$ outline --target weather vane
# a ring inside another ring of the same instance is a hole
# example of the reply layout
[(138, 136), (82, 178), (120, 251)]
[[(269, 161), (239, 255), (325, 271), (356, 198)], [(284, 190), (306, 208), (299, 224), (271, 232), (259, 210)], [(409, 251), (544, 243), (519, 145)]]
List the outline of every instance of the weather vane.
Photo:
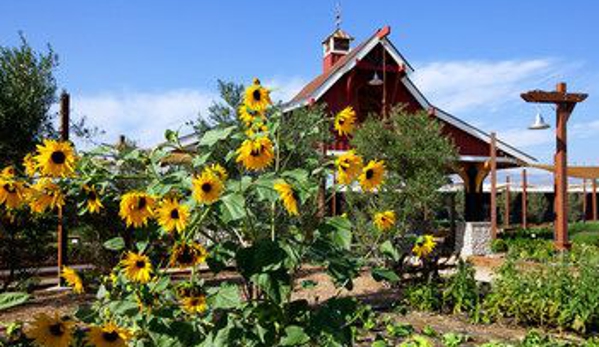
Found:
[(342, 14), (342, 10), (341, 7), (340, 2), (337, 2), (335, 6), (335, 21), (336, 29), (340, 29), (341, 24), (342, 20), (341, 18)]

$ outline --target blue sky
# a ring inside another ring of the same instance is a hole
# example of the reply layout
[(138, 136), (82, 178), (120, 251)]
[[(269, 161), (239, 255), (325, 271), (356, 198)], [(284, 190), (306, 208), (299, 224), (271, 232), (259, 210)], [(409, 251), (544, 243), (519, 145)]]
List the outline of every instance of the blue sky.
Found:
[[(0, 3), (0, 45), (11, 45), (18, 42), (17, 31), (22, 30), (33, 46), (41, 50), (49, 42), (60, 56), (58, 83), (72, 94), (74, 115), (87, 115), (91, 122), (107, 130), (105, 141), (114, 141), (121, 132), (147, 145), (159, 140), (164, 126), (176, 128), (206, 107), (214, 96), (217, 78), (247, 83), (255, 75), (274, 87), (280, 98), (286, 99), (321, 70), (321, 40), (333, 30), (335, 0), (271, 1), (56, 1), (52, 2), (5, 0)], [(549, 161), (554, 147), (553, 131), (533, 132), (525, 130), (537, 110), (518, 99), (521, 91), (536, 88), (551, 89), (560, 80), (568, 82), (571, 90), (589, 92), (590, 98), (577, 108), (570, 122), (570, 157), (572, 163), (599, 165), (599, 87), (599, 48), (597, 44), (599, 2), (589, 0), (566, 4), (562, 1), (535, 0), (473, 1), (371, 1), (342, 0), (343, 28), (360, 41), (385, 24), (392, 26), (391, 39), (416, 69), (414, 79), (433, 103), (487, 131), (495, 130), (502, 137), (543, 161)], [(554, 122), (553, 110), (542, 106), (541, 111), (549, 122)]]

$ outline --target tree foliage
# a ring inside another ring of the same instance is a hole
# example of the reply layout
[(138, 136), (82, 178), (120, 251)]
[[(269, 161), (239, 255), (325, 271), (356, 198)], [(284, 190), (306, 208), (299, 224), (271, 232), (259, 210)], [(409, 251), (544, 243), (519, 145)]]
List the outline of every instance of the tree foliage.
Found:
[(52, 122), (51, 106), (56, 100), (56, 82), (53, 72), (58, 63), (57, 56), (50, 46), (45, 54), (34, 51), (21, 34), (21, 44), (16, 47), (8, 47), (0, 46), (0, 154), (0, 165), (5, 165), (20, 161), (22, 157), (33, 149), (40, 138), (47, 136), (53, 132)]
[(441, 124), (424, 112), (411, 114), (399, 107), (392, 110), (387, 121), (382, 122), (379, 117), (370, 116), (356, 132), (352, 142), (358, 152), (368, 159), (379, 158), (384, 159), (388, 173), (386, 183), (389, 193), (380, 196), (387, 206), (393, 206), (398, 216), (399, 227), (405, 232), (414, 231), (426, 231), (432, 227), (430, 221), (434, 219), (434, 212), (441, 202), (440, 188), (449, 182), (447, 175), (457, 157), (457, 152), (452, 142), (442, 132)]

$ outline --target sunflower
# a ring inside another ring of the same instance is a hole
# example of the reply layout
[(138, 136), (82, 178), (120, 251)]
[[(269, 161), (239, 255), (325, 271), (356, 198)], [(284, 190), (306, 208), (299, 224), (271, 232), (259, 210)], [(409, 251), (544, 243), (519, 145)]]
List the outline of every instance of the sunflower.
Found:
[(146, 225), (149, 218), (153, 216), (154, 212), (153, 210), (155, 203), (155, 199), (151, 196), (143, 192), (131, 192), (124, 194), (121, 198), (119, 214), (123, 220), (125, 220), (127, 227), (133, 226), (136, 228)]
[(412, 249), (412, 251), (416, 256), (420, 258), (425, 257), (431, 253), (434, 249), (436, 244), (434, 240), (432, 235), (426, 235), (418, 237)]
[(81, 278), (74, 269), (66, 266), (63, 266), (62, 272), (61, 273), (61, 277), (65, 280), (68, 285), (69, 286), (73, 288), (73, 292), (80, 294), (84, 293), (84, 289), (82, 280)]
[(25, 199), (26, 191), (25, 185), (21, 182), (8, 179), (0, 178), (0, 205), (4, 204), (9, 209), (14, 209), (19, 207), (23, 203)]
[(95, 188), (95, 186), (91, 186), (85, 185), (82, 187), (86, 194), (88, 211), (91, 213), (97, 213), (104, 207)]
[(180, 303), (183, 310), (190, 314), (200, 314), (206, 311), (207, 307), (206, 296), (203, 294), (193, 294), (195, 295), (186, 296), (180, 299)]
[(250, 137), (250, 138), (262, 133), (267, 133), (268, 131), (268, 126), (261, 121), (257, 121), (257, 122), (252, 123), (249, 127), (245, 132), (246, 136)]
[(175, 245), (172, 250), (171, 254), (170, 265), (173, 266), (186, 267), (190, 267), (198, 265), (202, 263), (206, 260), (208, 253), (204, 247), (197, 242), (192, 242), (190, 243), (180, 243)]
[(13, 166), (7, 166), (0, 171), (0, 179), (10, 179), (14, 178), (15, 174), (15, 170)]
[(69, 142), (50, 140), (44, 140), (43, 145), (37, 145), (38, 154), (34, 158), (36, 162), (36, 168), (40, 169), (40, 174), (52, 177), (64, 177), (69, 176), (74, 172), (75, 164), (75, 156), (73, 148)]
[(249, 139), (245, 140), (237, 151), (238, 155), (236, 161), (241, 162), (246, 169), (251, 170), (261, 170), (269, 166), (273, 161), (274, 157), (274, 153), (272, 141), (268, 137), (263, 136), (253, 139)]
[(245, 125), (249, 127), (256, 119), (265, 120), (266, 118), (263, 112), (258, 112), (247, 107), (247, 106), (243, 104), (238, 108), (238, 112), (239, 118)]
[(59, 186), (50, 179), (48, 178), (42, 178), (35, 183), (30, 189), (27, 189), (27, 197), (31, 210), (36, 213), (42, 213), (47, 209), (62, 208), (65, 203), (65, 197)]
[(223, 190), (223, 184), (221, 180), (213, 173), (205, 170), (202, 174), (196, 177), (192, 180), (193, 190), (193, 196), (197, 202), (208, 204), (211, 204), (218, 200)]
[(136, 282), (144, 284), (150, 281), (152, 270), (152, 265), (149, 258), (145, 255), (136, 253), (129, 251), (127, 254), (126, 258), (121, 261), (121, 265), (124, 267), (125, 275), (130, 281)]
[(354, 150), (350, 150), (341, 155), (337, 158), (335, 163), (338, 170), (338, 179), (341, 184), (350, 185), (354, 179), (357, 178), (361, 171), (363, 166), (363, 161), (361, 157), (356, 154)]
[(213, 174), (223, 183), (228, 179), (228, 174), (225, 168), (220, 165), (221, 164), (215, 163), (217, 164), (213, 164), (205, 169), (204, 171), (207, 171)]
[(69, 320), (60, 318), (56, 312), (54, 315), (50, 316), (45, 313), (39, 313), (34, 319), (26, 328), (25, 331), (26, 336), (34, 341), (35, 345), (42, 347), (68, 347), (73, 339), (72, 333), (73, 331), (74, 322)]
[(96, 347), (127, 347), (127, 342), (131, 337), (130, 332), (125, 329), (121, 328), (112, 322), (110, 322), (102, 326), (91, 326), (87, 337), (88, 343)]
[(389, 229), (395, 225), (396, 221), (396, 215), (394, 211), (388, 210), (389, 211), (380, 212), (375, 214), (374, 217), (374, 223), (375, 225), (380, 231), (384, 231)]
[(355, 126), (356, 118), (356, 114), (352, 107), (348, 106), (338, 113), (335, 117), (334, 128), (340, 136), (345, 136), (350, 135), (353, 131)]
[(185, 229), (189, 216), (189, 209), (186, 205), (182, 205), (175, 199), (170, 198), (163, 201), (157, 211), (158, 218), (157, 216), (158, 223), (165, 231), (170, 232), (174, 231), (181, 232)]
[(244, 98), (244, 105), (250, 109), (259, 113), (263, 113), (272, 103), (270, 96), (270, 91), (265, 88), (261, 86), (260, 81), (256, 78), (254, 80), (252, 85), (246, 88)]
[(298, 198), (296, 193), (291, 185), (283, 181), (274, 184), (274, 189), (278, 192), (279, 196), (282, 201), (285, 208), (290, 215), (299, 215), (298, 208)]
[(37, 170), (36, 169), (36, 162), (33, 153), (29, 153), (24, 157), (23, 161), (23, 165), (25, 169), (25, 172), (27, 176), (31, 177), (35, 176)]
[(384, 161), (370, 161), (367, 166), (362, 169), (362, 172), (359, 177), (359, 181), (361, 186), (363, 190), (368, 191), (372, 191), (378, 187), (382, 182), (384, 178), (385, 170)]

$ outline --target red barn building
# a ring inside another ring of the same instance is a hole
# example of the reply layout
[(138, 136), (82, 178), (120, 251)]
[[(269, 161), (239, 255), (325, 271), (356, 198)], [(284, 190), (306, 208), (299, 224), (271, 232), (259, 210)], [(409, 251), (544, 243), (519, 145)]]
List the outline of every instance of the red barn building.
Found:
[[(352, 49), (351, 44), (353, 38), (341, 29), (337, 29), (323, 41), (323, 71), (300, 91), (285, 107), (286, 112), (315, 103), (323, 103), (329, 112), (335, 113), (348, 106), (352, 106), (356, 112), (359, 121), (363, 121), (367, 114), (382, 114), (397, 104), (404, 104), (408, 112), (426, 111), (441, 122), (443, 133), (453, 141), (459, 152), (458, 174), (464, 180), (465, 194), (465, 217), (467, 221), (480, 221), (486, 218), (483, 207), (485, 201), (482, 191), (482, 184), (489, 171), (486, 166), (490, 153), (490, 138), (489, 134), (432, 105), (411, 81), (410, 75), (414, 70), (389, 39), (390, 30), (388, 26), (378, 30), (369, 38)], [(497, 141), (497, 165), (501, 168), (515, 167), (522, 163), (534, 161), (536, 159), (503, 142)], [(337, 137), (329, 150), (341, 151), (349, 149), (349, 144), (346, 138)]]

